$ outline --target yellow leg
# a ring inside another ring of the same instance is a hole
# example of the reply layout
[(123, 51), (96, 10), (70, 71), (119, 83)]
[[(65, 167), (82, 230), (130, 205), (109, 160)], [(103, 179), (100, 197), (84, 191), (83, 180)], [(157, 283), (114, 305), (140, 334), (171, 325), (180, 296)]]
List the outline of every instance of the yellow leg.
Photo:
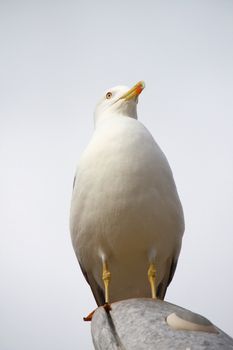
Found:
[(105, 303), (108, 304), (109, 302), (109, 284), (111, 276), (111, 274), (109, 270), (108, 269), (107, 263), (104, 260), (103, 265), (103, 271), (102, 278), (104, 283), (105, 291)]
[(155, 264), (153, 263), (151, 263), (148, 270), (148, 277), (151, 289), (151, 294), (153, 299), (156, 299), (156, 292), (155, 281), (156, 271)]

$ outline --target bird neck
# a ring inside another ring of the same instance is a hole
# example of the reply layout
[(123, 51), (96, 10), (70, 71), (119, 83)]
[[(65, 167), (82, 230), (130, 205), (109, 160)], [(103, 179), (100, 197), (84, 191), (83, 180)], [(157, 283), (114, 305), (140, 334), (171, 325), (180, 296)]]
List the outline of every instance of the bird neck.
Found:
[(129, 115), (121, 113), (115, 113), (111, 114), (107, 113), (106, 114), (104, 113), (100, 115), (95, 115), (94, 117), (94, 121), (95, 129), (99, 126), (106, 122), (116, 118), (124, 118), (126, 117), (134, 119), (138, 119), (137, 115), (137, 111), (134, 112), (136, 113)]

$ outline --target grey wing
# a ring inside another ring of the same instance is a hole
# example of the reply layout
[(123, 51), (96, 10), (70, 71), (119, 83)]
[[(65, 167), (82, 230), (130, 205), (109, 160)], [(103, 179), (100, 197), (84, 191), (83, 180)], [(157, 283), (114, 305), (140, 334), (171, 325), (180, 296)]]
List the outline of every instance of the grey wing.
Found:
[(158, 298), (163, 300), (165, 296), (166, 292), (167, 289), (169, 285), (172, 280), (177, 266), (178, 260), (179, 259), (174, 257), (171, 263), (169, 272), (161, 282), (158, 287), (157, 290), (157, 296)]
[(98, 285), (93, 276), (91, 273), (87, 273), (83, 266), (81, 264), (79, 260), (78, 260), (81, 270), (86, 280), (90, 286), (95, 299), (98, 306), (104, 305), (105, 301), (104, 294), (104, 290)]
[[(105, 301), (104, 294), (104, 290), (99, 286), (95, 280), (93, 275), (89, 272), (88, 274), (81, 262), (76, 252), (76, 256), (80, 266), (82, 272), (86, 280), (90, 286), (95, 299), (98, 306), (99, 306), (103, 305)], [(73, 181), (73, 191), (76, 184), (76, 174)]]
[(75, 175), (73, 182), (73, 191), (74, 189), (76, 180), (76, 176)]

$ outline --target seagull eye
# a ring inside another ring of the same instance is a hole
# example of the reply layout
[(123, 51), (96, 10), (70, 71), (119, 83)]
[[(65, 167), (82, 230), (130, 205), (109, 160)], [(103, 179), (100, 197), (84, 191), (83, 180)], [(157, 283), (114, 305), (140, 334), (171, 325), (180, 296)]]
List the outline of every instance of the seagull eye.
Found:
[(110, 99), (112, 97), (112, 93), (110, 92), (109, 91), (106, 95), (106, 99)]

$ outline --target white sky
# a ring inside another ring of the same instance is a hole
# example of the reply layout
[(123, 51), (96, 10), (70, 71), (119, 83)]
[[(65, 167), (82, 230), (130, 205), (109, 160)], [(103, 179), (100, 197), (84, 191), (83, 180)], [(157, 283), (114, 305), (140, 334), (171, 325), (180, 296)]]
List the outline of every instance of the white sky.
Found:
[(93, 110), (104, 89), (120, 84), (131, 85), (142, 79), (146, 81), (146, 88), (140, 97), (138, 117), (149, 129), (165, 153), (172, 168), (185, 213), (186, 231), (177, 271), (165, 299), (202, 314), (232, 336), (233, 255), (232, 220), (233, 176), (232, 141), (233, 129), (232, 115), (233, 109), (233, 2), (225, 0), (159, 1), (45, 1), (2, 1), (0, 3), (0, 34), (1, 38), (0, 73), (0, 154), (1, 160), (0, 183), (1, 242), (0, 269), (2, 285), (0, 291), (0, 348), (6, 350), (60, 350), (93, 349), (90, 333), (90, 325), (81, 321), (83, 317), (95, 308), (95, 303), (88, 286), (81, 273), (71, 246), (69, 234), (69, 209), (74, 171), (79, 158), (93, 132)]

